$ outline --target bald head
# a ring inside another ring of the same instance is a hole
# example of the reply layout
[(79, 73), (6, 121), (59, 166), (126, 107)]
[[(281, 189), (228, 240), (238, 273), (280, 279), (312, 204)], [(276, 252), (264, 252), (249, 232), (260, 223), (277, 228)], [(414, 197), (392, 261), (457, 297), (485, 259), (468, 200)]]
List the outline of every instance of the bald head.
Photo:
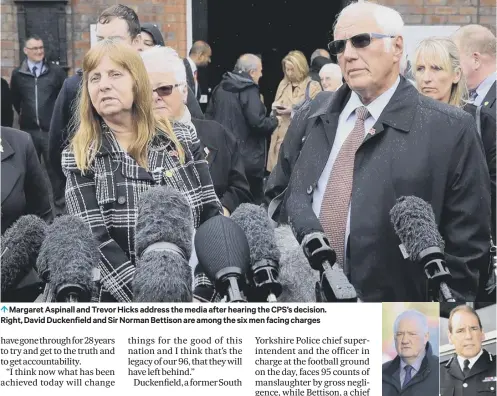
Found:
[(330, 59), (330, 55), (328, 51), (324, 49), (316, 49), (311, 55), (310, 61), (311, 65), (315, 58), (320, 57), (318, 56), (324, 57)]
[(496, 66), (496, 36), (487, 28), (480, 25), (467, 25), (457, 30), (452, 37), (458, 48), (460, 54), (462, 71), (466, 77), (467, 83), (469, 89), (474, 89), (493, 72), (495, 72)]
[(212, 52), (211, 48), (207, 42), (200, 40), (195, 42), (189, 52), (189, 56), (195, 63), (199, 67), (204, 67), (208, 65), (211, 61)]

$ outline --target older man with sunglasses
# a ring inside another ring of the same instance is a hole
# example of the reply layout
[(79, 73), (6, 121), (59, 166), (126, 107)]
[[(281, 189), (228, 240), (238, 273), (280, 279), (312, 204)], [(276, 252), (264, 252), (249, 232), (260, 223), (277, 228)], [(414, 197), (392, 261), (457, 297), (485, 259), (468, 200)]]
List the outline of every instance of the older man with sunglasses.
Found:
[(432, 205), (438, 227), (445, 241), (446, 264), (452, 275), (449, 285), (458, 299), (474, 300), (477, 289), (478, 272), (488, 263), (490, 215), (490, 182), (473, 119), (461, 110), (420, 95), (412, 85), (399, 75), (399, 66), (404, 50), (402, 17), (394, 9), (363, 1), (346, 6), (338, 17), (334, 30), (334, 41), (329, 44), (330, 51), (335, 54), (346, 82), (334, 95), (319, 94), (314, 100), (306, 120), (297, 124), (295, 128), (305, 128), (298, 135), (307, 136), (298, 161), (293, 169), (284, 205), (299, 243), (305, 242), (311, 232), (325, 232), (337, 257), (336, 265), (342, 268), (362, 301), (423, 301), (427, 299), (427, 282), (422, 266), (402, 255), (399, 238), (395, 235), (389, 213), (399, 197), (412, 195), (423, 199)]

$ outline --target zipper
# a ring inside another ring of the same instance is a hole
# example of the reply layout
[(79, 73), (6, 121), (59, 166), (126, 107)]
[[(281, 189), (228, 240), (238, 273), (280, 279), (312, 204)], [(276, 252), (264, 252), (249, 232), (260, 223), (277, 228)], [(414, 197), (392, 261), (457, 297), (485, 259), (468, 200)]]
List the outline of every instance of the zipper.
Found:
[(38, 103), (38, 87), (37, 85), (38, 77), (35, 76), (35, 102), (36, 118), (38, 127), (41, 128), (39, 120)]

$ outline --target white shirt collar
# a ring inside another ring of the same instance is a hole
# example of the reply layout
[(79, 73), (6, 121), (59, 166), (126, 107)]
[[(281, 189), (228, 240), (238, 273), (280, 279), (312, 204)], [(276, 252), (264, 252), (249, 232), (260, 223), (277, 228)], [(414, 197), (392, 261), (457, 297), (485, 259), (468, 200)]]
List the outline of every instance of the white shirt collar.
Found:
[(496, 80), (497, 76), (497, 72), (493, 72), (484, 80), (483, 80), (477, 88), (476, 91), (478, 95), (477, 98), (483, 101), (488, 92), (493, 84)]
[(400, 362), (400, 367), (401, 371), (408, 365), (410, 365), (415, 371), (415, 373), (419, 372), (421, 366), (424, 358), (425, 358), (426, 354), (426, 350), (423, 350), (422, 352), (411, 365), (403, 361), (401, 357)]
[[(483, 349), (480, 350), (480, 351), (475, 357), (468, 359), (470, 363), (469, 362), (469, 366), (470, 370), (483, 353)], [(464, 367), (464, 361), (467, 359), (463, 357), (458, 355), (457, 358), (459, 364), (461, 368), (461, 371), (463, 371)]]
[[(396, 80), (394, 84), (386, 91), (366, 106), (368, 110), (370, 115), (376, 123), (382, 112), (394, 94), (400, 82), (400, 75)], [(359, 107), (364, 106), (360, 98), (356, 92), (352, 91), (351, 96), (344, 109), (342, 113), (346, 115), (347, 120), (353, 112)]]
[(32, 72), (34, 65), (35, 67), (36, 65), (38, 74), (40, 74), (43, 66), (43, 61), (37, 62), (36, 63), (31, 61), (32, 60), (27, 59), (27, 62), (29, 70)]
[(189, 57), (187, 57), (187, 59), (191, 67), (192, 71), (192, 73), (196, 73), (195, 72), (197, 69), (197, 67), (194, 61)]

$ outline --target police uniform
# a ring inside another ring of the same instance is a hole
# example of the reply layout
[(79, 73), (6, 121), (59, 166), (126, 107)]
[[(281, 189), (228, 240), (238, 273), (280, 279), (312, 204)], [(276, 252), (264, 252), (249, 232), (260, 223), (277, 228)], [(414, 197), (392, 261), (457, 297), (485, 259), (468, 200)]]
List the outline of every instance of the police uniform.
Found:
[(440, 376), (441, 396), (475, 396), (496, 395), (496, 366), (495, 355), (492, 355), (483, 349), (483, 353), (471, 368), (469, 374), (465, 378), (455, 354), (445, 365), (441, 365), (440, 370)]

